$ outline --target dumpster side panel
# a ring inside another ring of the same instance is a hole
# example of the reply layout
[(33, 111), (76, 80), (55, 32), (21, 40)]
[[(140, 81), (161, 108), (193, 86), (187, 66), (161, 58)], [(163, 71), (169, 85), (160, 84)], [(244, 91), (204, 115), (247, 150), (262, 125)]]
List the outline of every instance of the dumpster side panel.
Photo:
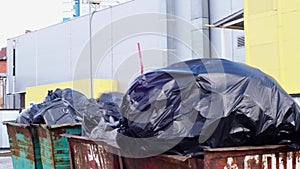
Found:
[(33, 144), (34, 142), (34, 147), (35, 161), (36, 168), (41, 169), (42, 169), (41, 151), (39, 140), (38, 136), (37, 129), (38, 128), (34, 127), (31, 126), (30, 128), (32, 136)]
[(216, 169), (220, 168), (224, 169), (235, 168), (243, 168), (260, 169), (264, 168), (271, 169), (277, 169), (281, 168), (296, 169), (300, 168), (300, 151), (297, 151), (288, 147), (276, 145), (274, 146), (270, 146), (248, 147), (243, 147), (221, 148), (211, 149), (205, 151), (204, 160), (204, 169)]
[(69, 127), (53, 129), (49, 130), (51, 131), (54, 148), (54, 154), (55, 166), (57, 169), (64, 168), (70, 168), (70, 160), (69, 153), (68, 142), (67, 138), (59, 136), (62, 134), (69, 134), (80, 135), (81, 133), (81, 128), (80, 126), (76, 126), (74, 127)]
[(94, 142), (93, 141), (83, 137), (68, 137), (69, 145), (69, 149), (71, 160), (71, 169), (80, 169), (84, 168), (95, 169), (120, 169), (119, 162), (119, 158), (117, 155), (110, 153), (108, 149), (109, 147), (98, 144)]
[(41, 157), (42, 161), (43, 169), (47, 169), (54, 168), (54, 163), (53, 150), (53, 146), (52, 144), (49, 130), (45, 129), (41, 127), (38, 127), (38, 134), (40, 143), (41, 153)]
[(43, 169), (55, 169), (70, 168), (70, 160), (69, 153), (68, 142), (67, 138), (60, 136), (62, 134), (69, 134), (80, 135), (81, 133), (81, 126), (79, 125), (75, 125), (73, 126), (65, 126), (52, 128), (50, 127), (41, 127), (41, 125), (38, 129), (38, 133), (40, 141), (41, 146), (41, 150)]
[(5, 123), (7, 126), (7, 131), (8, 131), (10, 147), (12, 155), (12, 160), (14, 168), (15, 169), (40, 169), (42, 168), (41, 161), (40, 157), (39, 144), (36, 133), (36, 130), (30, 127), (30, 126), (14, 123)]

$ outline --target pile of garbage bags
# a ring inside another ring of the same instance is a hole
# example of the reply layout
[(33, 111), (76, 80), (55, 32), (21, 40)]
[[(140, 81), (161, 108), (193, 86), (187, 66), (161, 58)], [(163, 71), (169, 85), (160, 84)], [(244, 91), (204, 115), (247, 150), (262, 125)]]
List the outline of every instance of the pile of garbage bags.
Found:
[(63, 89), (58, 88), (54, 91), (50, 90), (42, 103), (32, 104), (27, 108), (22, 111), (16, 120), (17, 123), (30, 124), (45, 124), (49, 125), (62, 124), (82, 123), (83, 135), (89, 137), (93, 130), (102, 122), (112, 128), (117, 128), (120, 124), (119, 122), (122, 117), (119, 110), (120, 105), (122, 101), (123, 94), (118, 92), (114, 92), (104, 93), (97, 99), (88, 99), (85, 95), (80, 92), (73, 90), (69, 88)]
[(103, 139), (116, 142), (125, 154), (136, 157), (145, 157), (164, 153), (188, 156), (196, 156), (203, 155), (203, 149), (210, 148), (236, 146), (252, 146), (276, 144), (288, 145), (300, 150), (300, 108), (290, 96), (269, 76), (259, 70), (243, 64), (221, 59), (196, 59), (177, 63), (164, 68), (153, 70), (139, 76), (132, 82), (125, 94), (117, 92), (104, 93), (97, 99), (89, 99), (80, 92), (70, 89), (58, 89), (49, 92), (43, 103), (33, 104), (22, 112), (16, 121), (20, 123), (41, 123), (49, 125), (67, 123), (82, 123), (82, 135), (94, 139)]
[[(80, 117), (78, 113), (74, 107), (73, 99), (68, 95), (72, 95), (74, 93), (78, 94), (80, 93), (69, 89), (62, 90), (58, 88), (54, 91), (50, 90), (42, 103), (34, 104), (32, 104), (27, 108), (22, 111), (19, 116), (16, 120), (16, 122), (26, 124), (44, 124), (51, 125), (56, 124), (73, 123), (77, 123), (80, 121)], [(85, 95), (79, 94), (83, 97)]]
[(120, 112), (120, 108), (124, 94), (123, 94), (119, 92), (111, 92), (107, 93), (104, 93), (97, 99), (93, 102), (88, 103), (83, 111), (83, 119), (82, 123), (83, 133), (82, 135), (93, 139), (100, 139), (115, 140), (116, 136), (116, 129), (120, 127), (120, 121), (121, 121), (123, 117)]
[(175, 154), (190, 156), (202, 155), (205, 148), (210, 148), (236, 146), (251, 146), (277, 144), (283, 144), (300, 149), (300, 108), (289, 95), (269, 76), (257, 69), (238, 63), (222, 59), (195, 59), (174, 64), (164, 68), (151, 71), (137, 77), (133, 82), (124, 97), (121, 109), (123, 119), (117, 135), (117, 144), (127, 153), (137, 157), (151, 156), (162, 153)]

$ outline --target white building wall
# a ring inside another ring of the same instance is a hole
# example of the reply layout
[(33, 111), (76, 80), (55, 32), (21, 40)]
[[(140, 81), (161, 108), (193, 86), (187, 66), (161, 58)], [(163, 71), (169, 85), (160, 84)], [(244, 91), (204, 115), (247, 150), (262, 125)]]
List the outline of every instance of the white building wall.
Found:
[[(167, 49), (165, 16), (166, 6), (161, 0), (137, 0), (96, 12), (93, 16), (91, 24), (89, 23), (89, 15), (84, 16), (55, 25), (14, 38), (8, 39), (8, 69), (9, 93), (25, 91), (26, 87), (42, 85), (90, 78), (90, 50), (89, 29), (91, 25), (92, 31), (92, 58), (93, 78), (102, 79), (113, 79), (118, 80), (120, 91), (125, 91), (132, 79), (138, 75), (140, 71), (140, 67), (137, 46), (138, 41), (141, 45), (144, 65), (146, 70), (163, 67), (167, 64), (165, 48)], [(16, 76), (14, 85), (12, 73), (13, 44), (14, 40), (16, 43)]]
[[(145, 71), (153, 69), (160, 68), (178, 61), (196, 58), (210, 57), (210, 51), (217, 51), (212, 53), (212, 56), (219, 57), (220, 45), (220, 35), (217, 29), (211, 29), (212, 33), (204, 26), (208, 21), (213, 22), (226, 16), (242, 7), (242, 3), (232, 0), (226, 0), (231, 5), (223, 7), (226, 3), (218, 4), (220, 1), (212, 0), (188, 0), (184, 1), (178, 0), (168, 0), (164, 1), (158, 0), (133, 0), (113, 7), (111, 6), (94, 14), (91, 19), (91, 15), (86, 15), (55, 25), (17, 37), (9, 39), (7, 51), (8, 55), (8, 93), (19, 92), (25, 91), (26, 87), (36, 86), (82, 79), (89, 79), (91, 76), (90, 68), (92, 67), (92, 77), (99, 79), (114, 79), (118, 81), (120, 91), (126, 91), (131, 81), (140, 74), (140, 62), (136, 43), (140, 43), (142, 50), (142, 54)], [(228, 56), (234, 56), (236, 52), (231, 45), (236, 32), (228, 31), (226, 33), (228, 47), (226, 51)], [(16, 77), (14, 83), (12, 73), (12, 54), (14, 40), (16, 43)], [(90, 27), (92, 32), (90, 41)], [(92, 66), (90, 61), (92, 55)], [(223, 6), (222, 10), (218, 8)], [(90, 43), (92, 49), (90, 52)], [(211, 42), (208, 41), (210, 36)]]
[[(209, 30), (203, 25), (207, 24), (209, 19), (208, 14), (208, 0), (187, 0), (183, 1), (179, 0), (167, 0), (167, 10), (169, 14), (177, 17), (177, 20), (170, 22), (175, 19), (171, 17), (168, 19), (171, 20), (168, 25), (168, 34), (170, 35), (168, 39), (168, 46), (169, 50), (168, 61), (169, 64), (183, 60), (191, 59), (196, 58), (201, 58), (210, 57), (209, 34)], [(173, 38), (172, 35), (181, 38)]]

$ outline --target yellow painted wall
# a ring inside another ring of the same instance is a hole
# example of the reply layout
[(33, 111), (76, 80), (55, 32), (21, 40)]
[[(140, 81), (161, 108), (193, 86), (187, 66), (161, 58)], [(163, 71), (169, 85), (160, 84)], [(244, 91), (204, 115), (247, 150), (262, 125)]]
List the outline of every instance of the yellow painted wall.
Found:
[(275, 78), (286, 91), (291, 94), (296, 93), (300, 93), (300, 50), (300, 22), (298, 22), (300, 17), (300, 0), (244, 0), (244, 16), (246, 48), (246, 60), (247, 64), (258, 68)]
[[(30, 101), (34, 101), (34, 103), (39, 103), (43, 102), (44, 98), (47, 96), (48, 90), (53, 90), (53, 91), (57, 88), (65, 89), (66, 88), (71, 88), (78, 91), (83, 93), (84, 94), (89, 98), (91, 98), (90, 81), (89, 79), (85, 80), (78, 80), (76, 81), (59, 83), (46, 85), (36, 86), (26, 88), (25, 103), (26, 108), (28, 106)], [(94, 79), (94, 98), (98, 98), (101, 94), (102, 93), (106, 92), (117, 91), (118, 89), (118, 85), (116, 80), (112, 80)]]

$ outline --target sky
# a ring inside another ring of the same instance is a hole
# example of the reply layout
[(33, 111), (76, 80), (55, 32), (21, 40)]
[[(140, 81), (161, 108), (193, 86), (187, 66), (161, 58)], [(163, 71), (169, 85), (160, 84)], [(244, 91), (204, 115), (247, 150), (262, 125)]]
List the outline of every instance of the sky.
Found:
[(15, 37), (24, 34), (27, 29), (32, 31), (41, 29), (61, 22), (63, 17), (63, 9), (62, 0), (20, 0), (16, 1), (10, 0), (0, 0), (0, 50), (2, 47), (6, 47), (7, 39)]

